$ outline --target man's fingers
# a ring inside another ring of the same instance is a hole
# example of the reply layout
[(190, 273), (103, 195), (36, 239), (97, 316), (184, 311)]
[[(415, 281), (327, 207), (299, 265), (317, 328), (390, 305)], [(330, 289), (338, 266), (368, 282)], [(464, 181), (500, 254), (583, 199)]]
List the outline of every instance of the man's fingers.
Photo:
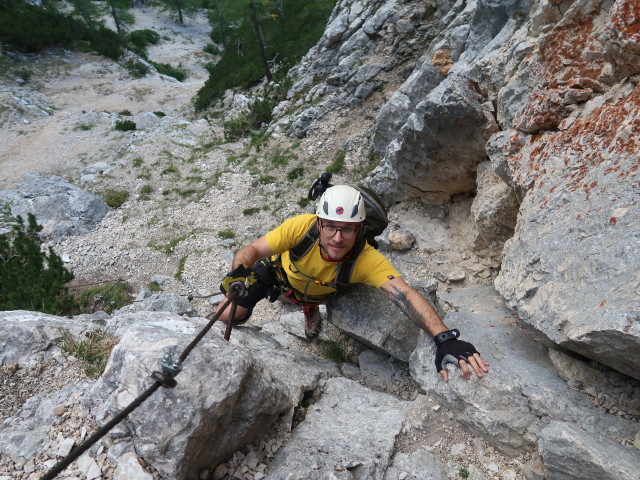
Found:
[[(475, 373), (479, 378), (483, 378), (483, 374), (481, 366), (481, 362), (478, 361), (479, 354), (475, 354), (469, 357), (468, 356), (467, 361), (469, 364), (473, 369)], [(483, 371), (487, 371), (485, 366)]]
[(441, 376), (444, 381), (447, 382), (448, 382), (448, 371), (445, 369), (443, 369), (438, 372)]
[(459, 366), (465, 378), (468, 379), (470, 378), (470, 372), (466, 361), (462, 359), (460, 359), (458, 363)]

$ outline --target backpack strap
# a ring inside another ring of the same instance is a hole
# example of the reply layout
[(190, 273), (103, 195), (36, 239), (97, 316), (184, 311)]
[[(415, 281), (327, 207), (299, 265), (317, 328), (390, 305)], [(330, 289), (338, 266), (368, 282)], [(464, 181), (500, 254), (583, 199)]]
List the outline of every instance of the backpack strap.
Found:
[(317, 223), (317, 221), (314, 221), (307, 231), (302, 239), (295, 246), (290, 249), (290, 257), (293, 261), (297, 261), (309, 252), (319, 237), (319, 233)]
[(334, 286), (339, 294), (350, 288), (350, 279), (356, 262), (358, 257), (363, 250), (367, 242), (366, 237), (366, 232), (363, 230), (360, 235), (353, 248), (352, 252), (346, 260), (340, 264), (335, 279)]

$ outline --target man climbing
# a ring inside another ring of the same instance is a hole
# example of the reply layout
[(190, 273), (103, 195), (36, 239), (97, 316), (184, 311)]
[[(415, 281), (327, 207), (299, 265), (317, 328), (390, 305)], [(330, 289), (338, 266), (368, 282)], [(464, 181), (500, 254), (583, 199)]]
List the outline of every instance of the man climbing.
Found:
[[(444, 380), (448, 382), (448, 371), (442, 366), (449, 363), (458, 364), (465, 378), (470, 379), (470, 367), (479, 378), (488, 371), (488, 366), (471, 343), (458, 340), (459, 332), (447, 328), (428, 301), (406, 283), (384, 255), (364, 241), (365, 204), (359, 189), (344, 185), (335, 185), (325, 190), (317, 205), (316, 214), (304, 214), (290, 218), (274, 229), (237, 252), (232, 263), (232, 270), (221, 283), (221, 290), (226, 293), (237, 281), (246, 285), (246, 294), (239, 299), (234, 324), (240, 324), (248, 321), (254, 307), (261, 299), (268, 298), (274, 302), (282, 292), (290, 301), (301, 305), (306, 320), (305, 335), (311, 340), (321, 332), (322, 322), (318, 306), (337, 293), (340, 266), (347, 263), (351, 267), (346, 283), (370, 285), (380, 289), (415, 323), (434, 338), (437, 348), (435, 361), (437, 370)], [(304, 238), (310, 239), (304, 252), (299, 252), (299, 247)], [(220, 316), (221, 321), (228, 321), (229, 309)]]

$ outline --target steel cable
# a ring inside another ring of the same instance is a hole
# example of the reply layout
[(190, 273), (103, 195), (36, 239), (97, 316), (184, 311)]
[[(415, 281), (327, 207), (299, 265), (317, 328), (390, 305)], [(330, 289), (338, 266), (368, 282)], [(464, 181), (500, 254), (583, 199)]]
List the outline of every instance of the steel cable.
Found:
[[(164, 378), (164, 381), (156, 380), (153, 385), (139, 396), (124, 409), (98, 430), (80, 445), (71, 451), (66, 457), (61, 460), (43, 476), (40, 480), (50, 480), (54, 478), (107, 433), (120, 422), (124, 419), (154, 393), (160, 386), (164, 386), (168, 388), (175, 386), (175, 382), (173, 378), (179, 371), (165, 379), (159, 372), (154, 372), (153, 378)], [(207, 324), (184, 350), (179, 357), (179, 366), (187, 357), (231, 303), (232, 308), (225, 334), (225, 340), (229, 340), (235, 314), (237, 303), (237, 298), (242, 293), (237, 291), (231, 291), (232, 298), (226, 300), (215, 314), (211, 314), (206, 317), (209, 321)]]

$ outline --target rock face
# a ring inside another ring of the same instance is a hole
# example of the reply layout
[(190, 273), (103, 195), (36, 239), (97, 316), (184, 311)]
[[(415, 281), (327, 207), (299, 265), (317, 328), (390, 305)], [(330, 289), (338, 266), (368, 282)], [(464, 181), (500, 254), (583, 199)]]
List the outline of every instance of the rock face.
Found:
[(404, 315), (400, 309), (385, 296), (371, 287), (359, 286), (344, 296), (338, 297), (334, 300), (329, 321), (353, 337), (372, 347), (386, 352), (403, 361), (408, 361), (410, 356), (416, 345), (418, 328)]
[[(409, 78), (394, 94), (378, 114), (374, 142), (377, 151), (384, 155), (384, 160), (371, 176), (370, 181), (389, 199), (395, 201), (438, 194), (451, 195), (474, 190), (478, 164), (486, 157), (485, 144), (490, 135), (498, 129), (493, 113), (493, 106), (488, 95), (488, 86), (480, 83), (479, 63), (488, 61), (502, 45), (510, 41), (518, 25), (517, 19), (526, 16), (530, 6), (527, 1), (507, 1), (503, 2), (458, 2), (449, 9), (443, 8), (446, 13), (439, 23), (443, 27), (440, 34), (435, 38)], [(439, 64), (445, 50), (452, 65), (444, 73)]]
[(304, 98), (292, 106), (299, 107), (294, 117), (281, 117), (272, 128), (282, 130), (295, 137), (301, 138), (314, 129), (314, 122), (337, 108), (353, 108), (369, 98), (391, 80), (388, 72), (407, 63), (411, 64), (419, 52), (441, 27), (439, 20), (454, 2), (447, 0), (439, 1), (432, 5), (426, 5), (422, 2), (393, 0), (389, 1), (377, 0), (338, 0), (321, 40), (289, 73), (296, 80), (285, 102), (276, 108), (276, 113), (284, 111), (284, 106), (291, 106), (292, 99), (304, 92)]
[(640, 192), (637, 126), (640, 121), (640, 90), (633, 75), (638, 73), (640, 35), (629, 27), (637, 19), (638, 7), (634, 2), (617, 1), (609, 9), (597, 2), (576, 2), (556, 25), (550, 26), (532, 52), (531, 58), (521, 66), (504, 91), (519, 89), (528, 86), (531, 90), (519, 110), (510, 115), (502, 108), (507, 129), (491, 139), (488, 148), (492, 163), (505, 180), (523, 195), (515, 236), (506, 245), (501, 273), (495, 285), (508, 302), (528, 321), (560, 345), (599, 361), (635, 378), (640, 378), (637, 368), (640, 357), (640, 263), (639, 197)]
[[(605, 480), (623, 480), (637, 478), (640, 454), (638, 450), (624, 448), (615, 443), (596, 439), (565, 423), (559, 422), (553, 422), (543, 430), (540, 446), (540, 453), (544, 456), (546, 468), (550, 478), (561, 480), (568, 480), (578, 478), (597, 478)], [(615, 461), (611, 461), (614, 452)]]
[[(419, 331), (384, 297), (356, 291), (332, 308), (332, 323), (370, 347), (409, 362), (412, 376), (420, 386), (480, 438), (506, 454), (532, 456), (524, 470), (527, 480), (577, 478), (636, 479), (640, 443), (638, 371), (640, 360), (640, 262), (638, 129), (640, 112), (640, 4), (633, 0), (576, 0), (572, 2), (512, 0), (422, 1), (340, 0), (321, 41), (292, 72), (296, 80), (288, 101), (301, 97), (294, 117), (280, 117), (271, 128), (300, 139), (310, 134), (319, 119), (335, 110), (352, 108), (377, 95), (381, 102), (370, 142), (383, 160), (368, 179), (389, 201), (422, 204), (427, 215), (411, 213), (399, 218), (388, 244), (429, 256), (448, 247), (441, 216), (430, 213), (463, 196), (456, 206), (469, 223), (459, 230), (471, 246), (501, 252), (501, 270), (494, 286), (442, 290), (436, 300), (446, 307), (445, 323), (475, 345), (490, 364), (490, 374), (467, 381), (456, 373), (446, 385), (434, 370), (434, 341)], [(362, 374), (355, 366), (337, 365), (283, 348), (285, 328), (274, 337), (250, 328), (237, 328), (229, 344), (213, 333), (193, 352), (173, 391), (164, 389), (112, 433), (115, 445), (106, 446), (110, 458), (120, 465), (115, 477), (126, 478), (131, 467), (142, 477), (134, 450), (166, 479), (199, 478), (281, 419), (288, 423), (303, 399), (317, 399), (275, 458), (268, 478), (457, 478), (458, 472), (445, 469), (424, 445), (409, 452), (391, 452), (412, 417), (408, 403), (340, 377), (341, 372), (387, 381), (391, 371), (372, 372), (375, 354), (360, 355)], [(90, 328), (106, 328), (120, 339), (100, 380), (32, 400), (0, 426), (1, 434), (10, 439), (0, 452), (24, 463), (27, 455), (46, 455), (49, 462), (70, 449), (74, 438), (46, 439), (63, 397), (84, 404), (102, 422), (149, 386), (148, 372), (158, 369), (163, 353), (186, 346), (205, 320), (142, 310), (136, 305), (110, 318), (69, 319), (22, 312), (4, 312), (0, 317), (1, 364), (28, 363), (49, 353), (62, 330), (77, 337)], [(465, 281), (465, 274), (446, 263), (433, 273), (445, 284)], [(149, 297), (143, 309), (181, 309), (182, 305)], [(63, 198), (78, 192), (62, 186)], [(383, 85), (389, 86), (389, 99), (380, 95)], [(83, 471), (96, 471), (88, 462)]]
[(637, 131), (639, 109), (640, 36), (634, 26), (639, 14), (637, 2), (578, 0), (569, 4), (517, 1), (489, 2), (458, 2), (443, 13), (434, 15), (428, 22), (441, 28), (407, 80), (395, 91), (377, 115), (373, 145), (384, 158), (368, 179), (391, 202), (415, 198), (436, 205), (461, 192), (476, 192), (468, 234), (476, 248), (490, 245), (498, 252), (507, 238), (496, 288), (525, 321), (533, 325), (558, 344), (636, 378), (640, 354), (640, 240), (638, 226), (640, 183)]
[[(459, 375), (445, 384), (432, 368), (435, 349), (432, 339), (424, 337), (412, 355), (410, 363), (412, 374), (425, 388), (457, 411), (461, 420), (471, 428), (494, 440), (494, 444), (511, 453), (521, 450), (529, 451), (535, 448), (545, 427), (555, 420), (578, 424), (580, 429), (593, 438), (632, 442), (640, 428), (636, 422), (619, 418), (597, 409), (585, 395), (571, 389), (558, 375), (548, 353), (553, 344), (522, 322), (515, 313), (506, 308), (498, 294), (490, 287), (475, 287), (440, 296), (453, 308), (444, 318), (446, 325), (461, 330), (461, 338), (470, 340), (490, 364), (490, 373), (483, 378), (467, 381)], [(633, 392), (628, 392), (628, 398), (633, 397)]]

